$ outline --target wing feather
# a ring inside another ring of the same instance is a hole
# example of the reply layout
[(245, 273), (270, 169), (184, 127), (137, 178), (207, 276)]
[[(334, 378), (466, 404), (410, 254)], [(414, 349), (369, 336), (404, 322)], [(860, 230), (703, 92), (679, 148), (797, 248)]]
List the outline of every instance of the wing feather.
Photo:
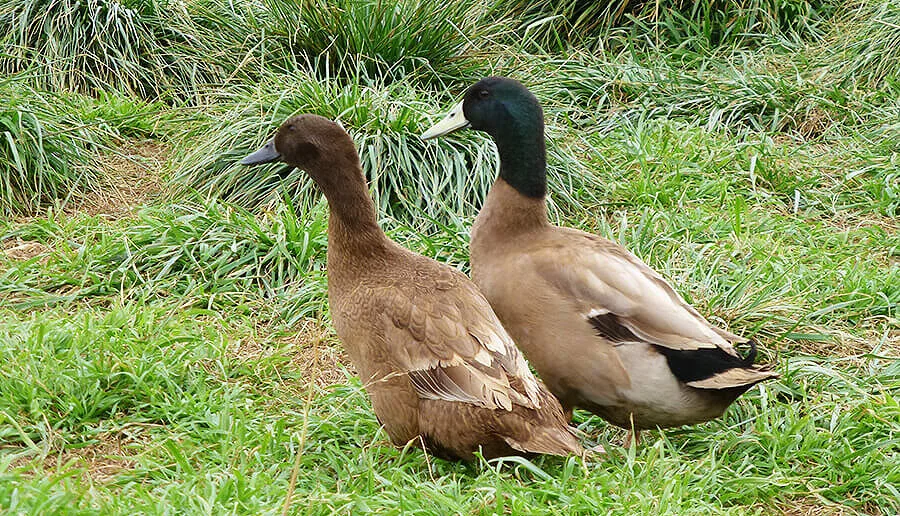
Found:
[(619, 322), (640, 339), (650, 343), (676, 350), (720, 349), (733, 356), (738, 356), (732, 344), (747, 340), (713, 326), (691, 306), (687, 304), (663, 278), (634, 255), (612, 242), (590, 234), (574, 231), (562, 233), (565, 239), (560, 244), (530, 254), (536, 269), (553, 285), (568, 296), (588, 319), (599, 314), (614, 314)]
[(399, 367), (407, 372), (416, 391), (421, 398), (470, 403), (492, 409), (512, 410), (513, 404), (534, 408), (540, 408), (539, 387), (525, 360), (480, 292), (460, 272), (452, 271), (460, 276), (453, 282), (443, 275), (439, 297), (432, 290), (423, 288), (410, 294), (409, 289), (393, 288), (384, 323), (386, 340), (397, 352), (392, 354), (400, 360)]

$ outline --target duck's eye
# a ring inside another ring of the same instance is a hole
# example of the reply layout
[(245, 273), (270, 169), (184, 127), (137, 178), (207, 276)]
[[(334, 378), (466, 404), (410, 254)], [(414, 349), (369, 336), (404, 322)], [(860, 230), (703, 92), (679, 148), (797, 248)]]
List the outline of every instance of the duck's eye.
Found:
[(292, 131), (296, 129), (295, 128), (294, 124), (290, 124), (287, 126), (288, 130)]
[(479, 97), (483, 99), (487, 98), (490, 96), (490, 92), (487, 90), (480, 90), (479, 93)]

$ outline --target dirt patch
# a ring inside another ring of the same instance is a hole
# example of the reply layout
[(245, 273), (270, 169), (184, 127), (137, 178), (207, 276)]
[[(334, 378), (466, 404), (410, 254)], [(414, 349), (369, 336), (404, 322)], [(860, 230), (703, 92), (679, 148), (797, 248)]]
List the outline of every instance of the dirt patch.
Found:
[(792, 501), (778, 505), (778, 510), (785, 516), (833, 516), (854, 515), (859, 513), (849, 508), (838, 505), (828, 505), (823, 502), (819, 502), (814, 499), (801, 499)]
[(171, 149), (168, 145), (154, 141), (134, 141), (128, 142), (115, 152), (101, 156), (98, 160), (98, 165), (102, 172), (98, 190), (80, 194), (65, 210), (71, 213), (86, 213), (92, 216), (100, 215), (116, 218), (131, 212), (133, 208), (141, 205), (152, 199), (162, 191), (161, 169)]
[(38, 242), (23, 240), (17, 237), (0, 241), (0, 250), (6, 258), (16, 261), (24, 261), (32, 259), (36, 257), (41, 257), (38, 261), (42, 264), (46, 263), (49, 258), (51, 250), (48, 246)]
[(264, 326), (257, 329), (255, 338), (242, 339), (237, 346), (229, 351), (233, 358), (242, 361), (258, 360), (269, 355), (286, 352), (290, 357), (290, 366), (305, 379), (314, 378), (318, 388), (346, 382), (345, 369), (355, 375), (356, 371), (340, 343), (329, 329), (318, 321), (309, 321), (294, 332), (269, 338), (271, 331)]
[(60, 452), (51, 452), (45, 456), (32, 456), (16, 459), (10, 464), (10, 469), (24, 469), (21, 474), (51, 476), (75, 470), (82, 470), (82, 480), (86, 482), (106, 483), (112, 480), (121, 472), (134, 469), (137, 465), (136, 456), (147, 449), (150, 439), (142, 427), (130, 428), (123, 432), (101, 434), (95, 438), (96, 442), (77, 447), (69, 447)]
[(814, 107), (806, 113), (795, 117), (796, 130), (805, 140), (813, 140), (818, 138), (824, 134), (833, 124), (830, 114), (824, 110), (818, 107)]

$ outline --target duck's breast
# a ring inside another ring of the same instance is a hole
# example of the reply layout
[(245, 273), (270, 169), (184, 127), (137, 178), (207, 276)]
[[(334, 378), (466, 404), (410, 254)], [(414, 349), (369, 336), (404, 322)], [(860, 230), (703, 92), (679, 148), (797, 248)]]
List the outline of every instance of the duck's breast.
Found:
[(472, 263), (473, 279), (486, 297), (505, 328), (550, 390), (567, 410), (580, 404), (583, 399), (591, 399), (604, 404), (618, 404), (618, 390), (630, 383), (610, 343), (597, 336), (587, 319), (572, 302), (564, 297), (535, 270), (531, 266), (526, 252), (512, 252), (505, 254), (494, 254), (490, 259)]

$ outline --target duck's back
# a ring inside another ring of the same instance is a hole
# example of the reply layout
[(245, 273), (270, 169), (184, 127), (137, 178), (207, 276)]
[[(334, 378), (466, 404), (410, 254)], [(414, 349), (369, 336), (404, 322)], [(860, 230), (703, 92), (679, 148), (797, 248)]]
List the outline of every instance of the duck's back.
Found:
[(591, 396), (600, 403), (610, 405), (620, 403), (618, 389), (631, 381), (613, 348), (598, 342), (596, 333), (587, 322), (586, 315), (576, 301), (564, 295), (559, 285), (548, 278), (535, 258), (537, 253), (553, 253), (555, 248), (561, 249), (567, 242), (556, 231), (557, 227), (538, 228), (509, 240), (472, 233), (472, 277), (489, 302), (507, 330), (567, 412), (577, 406), (584, 406), (585, 386), (590, 386)]

